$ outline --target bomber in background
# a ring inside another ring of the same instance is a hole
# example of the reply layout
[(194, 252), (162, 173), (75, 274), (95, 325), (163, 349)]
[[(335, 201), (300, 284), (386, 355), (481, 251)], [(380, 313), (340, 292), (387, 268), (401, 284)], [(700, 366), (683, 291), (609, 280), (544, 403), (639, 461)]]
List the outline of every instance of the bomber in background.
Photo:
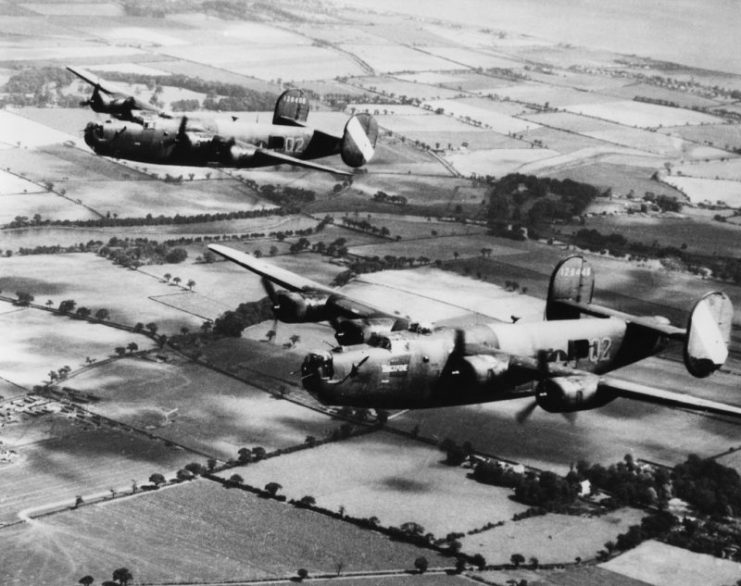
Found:
[(350, 171), (336, 169), (310, 160), (339, 154), (346, 165), (355, 169), (364, 165), (373, 158), (378, 132), (377, 122), (370, 114), (362, 113), (349, 117), (341, 137), (308, 126), (309, 100), (301, 89), (288, 89), (277, 99), (271, 124), (244, 121), (236, 117), (209, 118), (199, 117), (190, 121), (187, 116), (178, 117), (152, 107), (104, 82), (86, 70), (67, 66), (68, 70), (93, 86), (93, 95), (82, 105), (89, 105), (93, 111), (110, 115), (115, 119), (103, 123), (89, 122), (84, 131), (85, 142), (99, 155), (154, 164), (247, 168), (289, 164), (342, 175), (352, 175)]
[[(674, 326), (665, 318), (634, 316), (591, 303), (595, 280), (591, 265), (582, 256), (572, 256), (558, 263), (551, 277), (544, 321), (511, 323), (497, 322), (463, 328), (424, 329), (411, 326), (407, 319), (369, 305), (252, 256), (221, 245), (209, 245), (211, 250), (261, 276), (279, 319), (291, 323), (329, 321), (335, 329), (339, 347), (308, 353), (301, 368), (303, 386), (325, 404), (384, 409), (424, 408), (506, 400), (534, 395), (535, 401), (521, 412), (517, 419), (525, 420), (537, 405), (549, 412), (568, 413), (600, 407), (620, 396), (654, 403), (726, 415), (741, 416), (741, 408), (619, 379), (609, 372), (651, 356), (663, 349), (671, 338), (683, 342), (685, 367), (694, 377), (705, 378), (721, 367), (727, 358), (733, 309), (729, 298), (722, 292), (710, 292), (699, 300), (691, 311), (686, 328)], [(275, 283), (286, 290), (275, 290)]]

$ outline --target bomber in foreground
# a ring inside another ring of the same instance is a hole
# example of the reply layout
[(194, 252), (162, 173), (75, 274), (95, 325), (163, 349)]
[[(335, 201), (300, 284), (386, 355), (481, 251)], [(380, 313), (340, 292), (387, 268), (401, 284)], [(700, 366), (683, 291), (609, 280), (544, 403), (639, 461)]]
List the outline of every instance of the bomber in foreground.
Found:
[[(352, 299), (336, 291), (246, 254), (221, 245), (210, 245), (212, 251), (260, 275), (273, 302), (277, 318), (287, 322), (329, 321), (335, 329), (339, 347), (307, 354), (302, 366), (302, 381), (305, 388), (325, 404), (385, 409), (424, 408), (506, 400), (534, 395), (536, 401), (519, 414), (523, 421), (537, 405), (549, 412), (567, 413), (600, 407), (620, 396), (649, 402), (721, 414), (741, 416), (741, 408), (622, 380), (607, 373), (662, 351), (671, 338), (683, 342), (685, 367), (694, 377), (705, 378), (720, 368), (727, 358), (733, 309), (729, 298), (722, 292), (708, 293), (693, 306), (686, 328), (674, 326), (665, 318), (634, 316), (591, 303), (595, 279), (591, 265), (582, 256), (572, 256), (561, 261), (551, 275), (544, 321), (523, 323), (495, 322), (463, 328), (420, 329), (410, 325), (409, 320)], [(273, 283), (287, 289), (275, 291)]]
[(235, 116), (209, 119), (200, 117), (191, 121), (185, 116), (178, 118), (171, 114), (154, 108), (129, 95), (115, 89), (84, 69), (67, 67), (71, 72), (94, 87), (91, 98), (83, 103), (96, 112), (110, 115), (117, 120), (104, 123), (89, 122), (84, 131), (85, 141), (92, 150), (100, 155), (155, 164), (247, 168), (289, 164), (342, 175), (351, 175), (351, 172), (312, 162), (316, 158), (339, 154), (346, 165), (355, 168), (365, 165), (373, 156), (378, 133), (377, 121), (369, 114), (362, 113), (349, 117), (341, 137), (306, 126), (310, 103), (302, 90), (288, 89), (277, 100), (271, 124), (243, 121)]

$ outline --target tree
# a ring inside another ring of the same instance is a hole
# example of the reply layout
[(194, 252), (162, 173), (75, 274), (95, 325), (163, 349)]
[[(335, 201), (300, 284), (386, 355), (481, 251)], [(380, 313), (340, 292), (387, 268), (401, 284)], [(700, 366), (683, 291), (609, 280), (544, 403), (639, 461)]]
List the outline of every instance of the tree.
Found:
[(110, 312), (106, 309), (102, 308), (98, 310), (97, 310), (95, 314), (96, 319), (100, 321), (104, 321), (108, 319), (110, 316)]
[(289, 340), (292, 347), (293, 347), (299, 342), (301, 338), (300, 335), (294, 334), (290, 336)]
[(120, 356), (124, 356), (126, 353), (126, 348), (122, 346), (120, 346), (115, 348), (115, 352)]
[(426, 557), (420, 556), (415, 559), (414, 564), (415, 567), (418, 571), (421, 574), (425, 573), (428, 569), (429, 563)]
[(299, 503), (304, 506), (313, 506), (317, 503), (314, 497), (310, 495), (306, 495), (300, 499)]
[(165, 256), (165, 262), (167, 263), (174, 264), (183, 262), (187, 257), (188, 255), (186, 250), (182, 248), (174, 248), (169, 250)]
[(139, 349), (138, 345), (134, 342), (130, 342), (127, 346), (127, 351), (128, 349), (129, 353), (132, 353), (138, 350)]
[(270, 329), (266, 334), (266, 337), (267, 341), (272, 343), (276, 336), (276, 332), (274, 329)]
[(472, 561), (477, 567), (479, 570), (483, 570), (486, 566), (486, 561), (484, 557), (479, 553), (478, 553), (473, 556)]
[(265, 486), (264, 490), (271, 496), (276, 496), (277, 492), (284, 487), (278, 483), (276, 482), (270, 482), (265, 485)]
[(152, 336), (156, 335), (158, 328), (157, 324), (153, 322), (150, 322), (145, 326)]
[(75, 313), (76, 316), (82, 319), (86, 319), (90, 316), (92, 312), (89, 308), (83, 306), (78, 308), (77, 309)]
[(305, 569), (304, 568), (300, 568), (297, 572), (298, 577), (299, 581), (303, 581), (305, 579), (309, 576), (309, 572)]
[(17, 303), (18, 305), (25, 306), (29, 305), (34, 299), (33, 295), (27, 292), (23, 291), (18, 291), (16, 294), (18, 300)]
[(133, 576), (127, 568), (124, 567), (114, 570), (113, 575), (113, 580), (117, 582), (122, 586), (127, 586), (130, 581), (133, 580)]
[(234, 485), (239, 485), (243, 483), (243, 478), (238, 474), (234, 474), (229, 478), (229, 482)]
[(516, 553), (511, 555), (510, 560), (512, 564), (516, 567), (519, 567), (519, 565), (525, 562), (525, 558), (522, 554), (518, 553)]
[(94, 582), (94, 578), (90, 575), (86, 575), (79, 580), (78, 583), (83, 585), (84, 586), (89, 586)]
[(189, 290), (192, 290), (196, 283), (193, 279), (189, 279), (187, 282), (187, 286)]
[(182, 280), (179, 276), (177, 276), (173, 278), (173, 282), (177, 285), (179, 286)]
[(165, 273), (163, 276), (164, 280), (167, 282), (169, 282), (172, 277), (173, 276), (169, 273)]
[(158, 486), (166, 483), (166, 479), (165, 478), (161, 473), (153, 473), (149, 478), (149, 482)]

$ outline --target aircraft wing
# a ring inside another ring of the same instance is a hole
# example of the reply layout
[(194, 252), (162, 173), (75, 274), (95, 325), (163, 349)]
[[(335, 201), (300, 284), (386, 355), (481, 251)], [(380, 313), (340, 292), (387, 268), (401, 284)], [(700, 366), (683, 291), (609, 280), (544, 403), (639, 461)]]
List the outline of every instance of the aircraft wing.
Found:
[(141, 101), (121, 88), (117, 87), (113, 84), (104, 80), (95, 74), (83, 68), (67, 66), (66, 69), (90, 85), (96, 90), (113, 98), (130, 100), (134, 109), (160, 114), (170, 117), (170, 115), (146, 103)]
[(608, 375), (600, 377), (599, 388), (613, 393), (618, 396), (671, 407), (720, 415), (741, 416), (741, 407), (704, 399), (686, 394), (669, 391), (638, 383), (623, 380), (613, 376)]
[(281, 153), (275, 151), (257, 148), (251, 160), (260, 165), (269, 165), (289, 164), (320, 171), (327, 172), (338, 175), (351, 176), (351, 172), (346, 171), (323, 165), (306, 160), (304, 160)]
[(400, 315), (385, 311), (361, 301), (352, 298), (336, 290), (277, 266), (249, 254), (221, 245), (212, 244), (208, 246), (209, 249), (230, 261), (235, 263), (267, 280), (280, 286), (290, 291), (299, 292), (318, 291), (332, 296), (332, 305), (346, 317), (355, 318), (390, 318), (394, 320), (400, 319)]

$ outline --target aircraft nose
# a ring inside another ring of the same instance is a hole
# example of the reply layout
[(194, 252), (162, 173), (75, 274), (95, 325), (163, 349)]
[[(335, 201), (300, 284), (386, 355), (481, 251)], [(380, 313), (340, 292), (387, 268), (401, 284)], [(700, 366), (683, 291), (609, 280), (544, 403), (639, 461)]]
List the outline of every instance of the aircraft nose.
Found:
[(102, 125), (90, 121), (86, 126), (84, 132), (84, 139), (87, 145), (93, 148), (99, 145), (104, 139), (104, 130)]
[(323, 391), (327, 382), (331, 380), (334, 374), (333, 361), (331, 354), (328, 352), (312, 352), (307, 355), (304, 360), (301, 367), (302, 381), (304, 388), (321, 401), (323, 401)]

